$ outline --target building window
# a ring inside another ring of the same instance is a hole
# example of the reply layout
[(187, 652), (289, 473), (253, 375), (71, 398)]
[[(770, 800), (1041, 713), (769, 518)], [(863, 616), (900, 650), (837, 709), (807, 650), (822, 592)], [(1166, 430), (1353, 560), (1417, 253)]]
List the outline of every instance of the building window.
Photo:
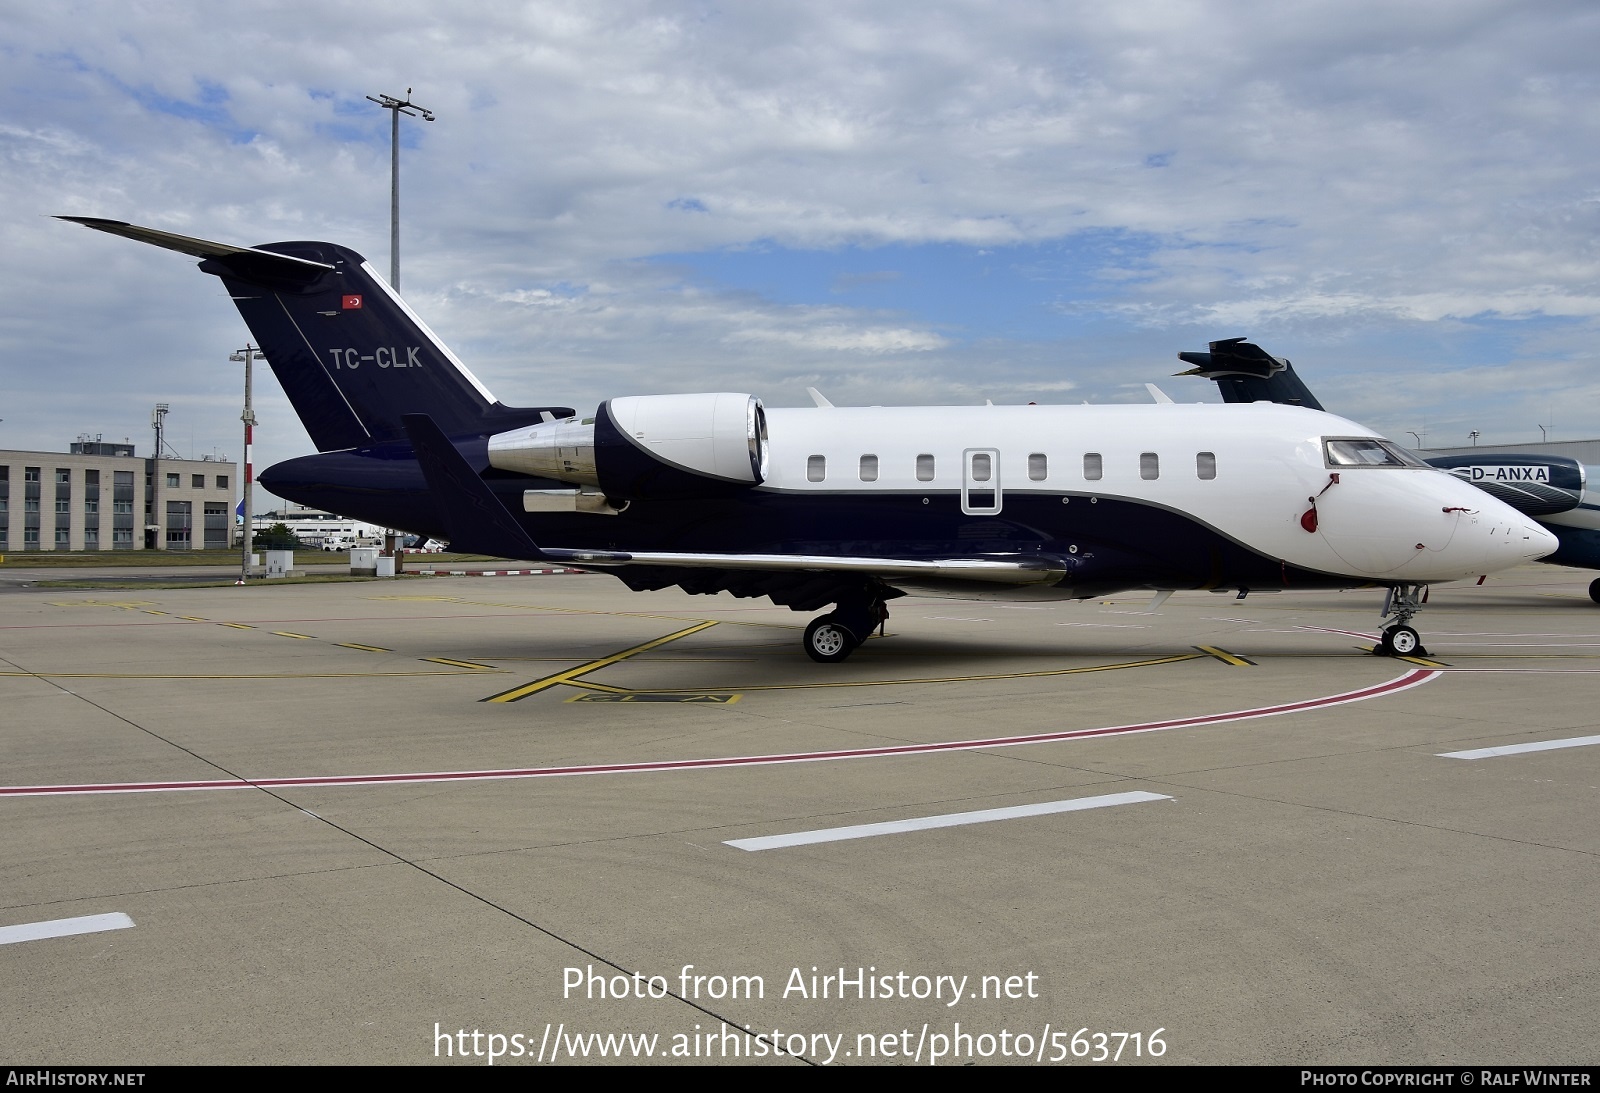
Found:
[(1197, 477), (1202, 480), (1214, 480), (1216, 476), (1216, 458), (1213, 452), (1199, 452), (1196, 458)]
[(1157, 453), (1146, 452), (1140, 454), (1140, 477), (1144, 480), (1156, 480), (1159, 476), (1159, 459)]
[(1044, 481), (1048, 475), (1048, 460), (1046, 455), (1042, 453), (1032, 453), (1028, 459), (1028, 474), (1031, 481)]
[(25, 467), (24, 478), (24, 483), (38, 483), (40, 480), (40, 468), (36, 467)]
[(55, 502), (55, 512), (58, 514), (68, 514), (70, 511), (70, 499), (57, 499)]
[(916, 477), (918, 481), (926, 482), (934, 480), (935, 475), (935, 457), (931, 454), (919, 454), (916, 458)]
[(166, 476), (166, 486), (169, 488), (178, 488), (180, 484), (180, 475), (177, 473), (168, 473)]
[(69, 530), (65, 528), (56, 528), (54, 542), (56, 549), (63, 550), (69, 548)]
[(225, 549), (229, 544), (228, 527), (228, 505), (224, 502), (204, 502), (204, 549)]
[(806, 475), (809, 482), (820, 482), (825, 480), (826, 472), (826, 461), (825, 456), (818, 454), (808, 456)]
[(204, 489), (205, 485), (205, 476), (202, 474), (193, 474), (191, 477), (191, 488), (198, 489)]
[(1103, 461), (1101, 453), (1086, 453), (1083, 457), (1083, 477), (1089, 481), (1097, 481), (1102, 478), (1103, 470)]
[(70, 469), (58, 468), (55, 472), (55, 481), (57, 485), (70, 485)]
[(859, 462), (859, 477), (862, 482), (875, 482), (878, 477), (878, 456), (871, 454), (861, 455)]
[(189, 550), (192, 545), (192, 503), (185, 501), (167, 501), (166, 506), (166, 525), (165, 538), (166, 548), (170, 550)]
[(218, 475), (215, 480), (216, 482), (216, 488), (220, 490), (229, 488), (229, 476), (225, 475)]
[(99, 530), (96, 526), (91, 528), (86, 528), (84, 532), (84, 548), (87, 550), (95, 550), (99, 549)]

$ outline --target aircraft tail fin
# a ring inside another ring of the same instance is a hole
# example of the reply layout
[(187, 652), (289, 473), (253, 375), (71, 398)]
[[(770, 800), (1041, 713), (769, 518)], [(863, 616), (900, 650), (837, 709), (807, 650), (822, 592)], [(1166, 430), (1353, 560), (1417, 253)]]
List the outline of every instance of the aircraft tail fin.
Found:
[(406, 438), (402, 417), (426, 412), (448, 436), (487, 435), (538, 422), (545, 415), (572, 416), (568, 407), (512, 408), (500, 403), (355, 250), (325, 242), (299, 241), (240, 247), (99, 218), (59, 217), (98, 230), (201, 258), (200, 269), (221, 279), (319, 451), (333, 451)]
[(1209, 353), (1179, 352), (1179, 359), (1197, 367), (1177, 375), (1193, 375), (1213, 380), (1219, 388), (1226, 403), (1241, 403), (1263, 401), (1302, 406), (1317, 410), (1325, 409), (1297, 375), (1288, 359), (1274, 357), (1242, 337), (1209, 343)]

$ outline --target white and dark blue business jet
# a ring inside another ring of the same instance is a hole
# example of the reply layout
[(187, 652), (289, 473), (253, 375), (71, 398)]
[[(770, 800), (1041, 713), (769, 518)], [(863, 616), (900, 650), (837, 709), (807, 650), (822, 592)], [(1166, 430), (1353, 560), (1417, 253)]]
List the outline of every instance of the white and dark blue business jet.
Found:
[(277, 464), (260, 476), (265, 487), (292, 501), (450, 542), (452, 549), (605, 570), (633, 588), (765, 597), (799, 612), (829, 609), (805, 628), (804, 649), (817, 662), (842, 661), (887, 618), (887, 602), (909, 593), (988, 599), (1081, 599), (1134, 590), (1262, 591), (1379, 586), (1390, 589), (1380, 650), (1399, 656), (1423, 651), (1412, 621), (1428, 584), (1469, 578), (1543, 557), (1558, 545), (1539, 524), (1351, 421), (1308, 408), (1270, 404), (846, 408), (767, 408), (751, 393), (617, 396), (581, 416), (568, 406), (508, 407), (498, 402), (357, 253), (326, 242), (286, 242), (241, 248), (104, 219), (62, 217), (89, 227), (201, 258), (200, 270), (220, 277), (320, 453)]

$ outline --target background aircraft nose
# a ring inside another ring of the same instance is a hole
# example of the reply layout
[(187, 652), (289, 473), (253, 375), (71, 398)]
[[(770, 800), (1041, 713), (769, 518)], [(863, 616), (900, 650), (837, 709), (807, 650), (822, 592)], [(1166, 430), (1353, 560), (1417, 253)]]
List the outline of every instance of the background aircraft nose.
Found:
[(1559, 539), (1546, 528), (1531, 520), (1523, 520), (1520, 529), (1523, 533), (1525, 546), (1524, 555), (1528, 560), (1538, 560), (1554, 552), (1559, 546)]

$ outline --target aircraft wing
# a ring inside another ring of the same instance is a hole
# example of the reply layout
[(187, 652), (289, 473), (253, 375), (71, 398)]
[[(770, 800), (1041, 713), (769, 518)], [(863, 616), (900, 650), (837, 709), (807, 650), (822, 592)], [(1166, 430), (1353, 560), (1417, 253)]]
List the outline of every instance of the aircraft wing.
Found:
[(759, 584), (764, 588), (776, 587), (761, 576), (772, 575), (782, 584), (795, 584), (782, 578), (793, 577), (811, 584), (831, 584), (828, 578), (974, 581), (992, 584), (1027, 585), (1059, 582), (1068, 572), (1063, 562), (1049, 555), (1026, 555), (906, 559), (902, 558), (780, 554), (633, 552), (542, 547), (536, 544), (428, 415), (405, 415), (402, 420), (455, 549), (587, 567), (615, 567), (702, 571), (705, 576), (689, 583), (733, 588)]
[(759, 572), (844, 573), (895, 579), (931, 579), (976, 581), (999, 584), (1023, 585), (1056, 582), (1068, 572), (1056, 558), (1040, 555), (1026, 555), (916, 559), (786, 554), (734, 554), (592, 551), (576, 549), (543, 548), (544, 556), (580, 566), (611, 566), (640, 565), (678, 568), (735, 570)]

